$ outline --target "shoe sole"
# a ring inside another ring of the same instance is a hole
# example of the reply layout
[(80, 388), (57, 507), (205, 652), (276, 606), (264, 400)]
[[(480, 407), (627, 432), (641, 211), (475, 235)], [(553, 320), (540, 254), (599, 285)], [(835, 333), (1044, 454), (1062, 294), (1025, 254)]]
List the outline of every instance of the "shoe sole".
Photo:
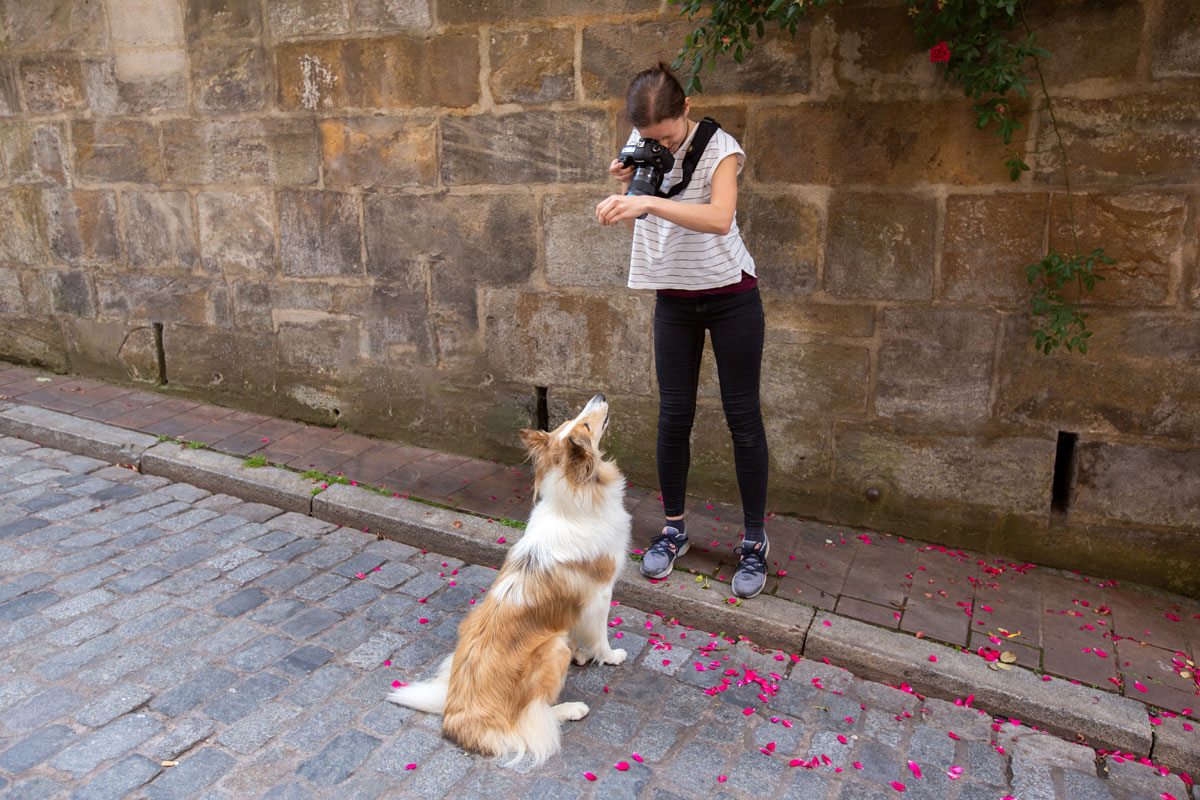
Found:
[(665, 577), (672, 572), (675, 560), (684, 555), (690, 547), (690, 542), (686, 542), (677, 552), (666, 569), (658, 574), (652, 575), (641, 569), (641, 574), (650, 579), (660, 579)]
[[(764, 577), (763, 584), (754, 593), (743, 595), (733, 591), (731, 582), (731, 591), (733, 594), (741, 599), (751, 599), (759, 595), (765, 587), (766, 577), (764, 571)], [(762, 555), (765, 562), (769, 555), (769, 551), (770, 547), (769, 540), (765, 539), (766, 545)]]

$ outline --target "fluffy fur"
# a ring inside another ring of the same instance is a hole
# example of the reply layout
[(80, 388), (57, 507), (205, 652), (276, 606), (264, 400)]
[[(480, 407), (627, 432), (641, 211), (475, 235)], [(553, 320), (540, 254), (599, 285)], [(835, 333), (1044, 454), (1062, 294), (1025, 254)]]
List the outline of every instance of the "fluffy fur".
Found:
[(630, 517), (624, 506), (625, 479), (612, 461), (605, 460), (599, 446), (608, 422), (608, 407), (602, 395), (595, 396), (576, 417), (550, 433), (525, 429), (520, 434), (534, 464), (536, 501), (523, 537), (512, 547), (491, 589), (460, 625), (457, 649), (443, 662), (435, 679), (399, 688), (388, 695), (391, 702), (443, 716), (443, 735), (469, 751), (518, 759), (528, 752), (539, 764), (560, 750), (560, 723), (585, 717), (589, 708), (581, 702), (557, 703), (570, 660), (621, 664), (627, 656), (624, 650), (610, 648), (607, 636), (612, 589), (630, 543)]

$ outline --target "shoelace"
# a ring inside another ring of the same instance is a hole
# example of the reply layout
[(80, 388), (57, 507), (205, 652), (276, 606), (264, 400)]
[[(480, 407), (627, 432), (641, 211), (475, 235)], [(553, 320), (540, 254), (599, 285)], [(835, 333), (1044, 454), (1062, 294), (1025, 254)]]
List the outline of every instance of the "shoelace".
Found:
[(673, 553), (678, 552), (678, 545), (674, 542), (669, 534), (663, 533), (653, 538), (647, 551), (661, 551), (666, 549)]
[(762, 549), (756, 548), (748, 548), (741, 546), (737, 546), (734, 550), (735, 555), (739, 556), (740, 560), (737, 568), (739, 571), (745, 569), (755, 572), (763, 572), (766, 568), (766, 564)]

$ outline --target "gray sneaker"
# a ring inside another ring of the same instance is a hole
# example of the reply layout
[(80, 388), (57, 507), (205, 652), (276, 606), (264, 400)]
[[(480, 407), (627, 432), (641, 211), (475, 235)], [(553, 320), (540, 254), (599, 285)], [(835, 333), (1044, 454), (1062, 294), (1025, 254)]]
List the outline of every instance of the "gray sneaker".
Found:
[(760, 542), (751, 542), (743, 540), (742, 545), (736, 548), (734, 552), (741, 557), (732, 581), (732, 593), (740, 598), (753, 598), (763, 591), (766, 579), (767, 558), (769, 551), (769, 543), (764, 533), (764, 540)]
[(641, 571), (644, 576), (654, 579), (660, 579), (670, 574), (675, 560), (686, 553), (689, 547), (688, 537), (684, 534), (680, 534), (676, 528), (668, 526), (663, 528), (662, 534), (653, 538), (650, 545), (644, 553), (641, 565)]

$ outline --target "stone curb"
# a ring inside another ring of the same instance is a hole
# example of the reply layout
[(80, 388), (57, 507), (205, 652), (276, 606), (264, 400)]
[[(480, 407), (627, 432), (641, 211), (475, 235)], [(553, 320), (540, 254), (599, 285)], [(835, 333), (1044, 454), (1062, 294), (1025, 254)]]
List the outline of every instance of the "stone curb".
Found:
[[(1196, 731), (1184, 731), (1182, 724), (1185, 720), (1178, 718), (1164, 718), (1162, 724), (1153, 728), (1153, 746), (1150, 751), (1150, 757), (1157, 762), (1169, 765), (1177, 771), (1184, 771), (1195, 777), (1200, 776), (1200, 751), (1196, 746)], [(1191, 721), (1192, 726), (1200, 727)]]
[(27, 405), (14, 405), (0, 412), (0, 434), (37, 442), (42, 445), (114, 463), (137, 464), (144, 452), (158, 443), (156, 437), (55, 411)]
[[(1146, 707), (1138, 701), (1057, 678), (1045, 682), (1042, 677), (1022, 667), (1003, 672), (987, 669), (979, 656), (847, 618), (820, 613), (809, 632), (804, 657), (811, 659), (825, 658), (859, 676), (892, 684), (906, 682), (923, 694), (950, 700), (973, 694), (978, 705), (993, 714), (1016, 718), (1074, 742), (1081, 736), (1091, 747), (1128, 750), (1139, 754), (1150, 754), (1152, 738)], [(929, 660), (931, 653), (939, 658), (936, 663)]]
[[(759, 645), (779, 648), (815, 660), (826, 659), (860, 677), (894, 684), (906, 682), (922, 694), (949, 700), (974, 694), (976, 705), (994, 715), (1016, 718), (1073, 741), (1080, 737), (1090, 746), (1147, 755), (1172, 768), (1200, 771), (1200, 760), (1183, 739), (1164, 726), (1152, 731), (1146, 707), (1138, 701), (1055, 678), (1049, 682), (1025, 668), (989, 671), (978, 656), (767, 595), (736, 605), (728, 602), (724, 585), (713, 581), (706, 590), (688, 574), (653, 584), (638, 576), (630, 564), (618, 580), (613, 596), (630, 607), (653, 610), (697, 628), (748, 636)], [(0, 433), (116, 462), (137, 463), (142, 472), (312, 516), (336, 524), (365, 529), (414, 546), (486, 566), (500, 566), (510, 544), (519, 540), (523, 532), (476, 516), (339, 484), (312, 496), (313, 483), (291, 471), (274, 467), (245, 468), (240, 458), (207, 450), (185, 448), (120, 428), (28, 406), (17, 406), (0, 412)], [(140, 458), (113, 458), (124, 453), (137, 454)]]
[(314, 483), (289, 470), (269, 466), (257, 467), (245, 467), (241, 458), (203, 449), (192, 449), (169, 441), (156, 445), (143, 453), (139, 465), (141, 472), (166, 478), (172, 481), (188, 483), (215, 493), (229, 494), (250, 502), (269, 504), (283, 509), (308, 515), (311, 511)]

